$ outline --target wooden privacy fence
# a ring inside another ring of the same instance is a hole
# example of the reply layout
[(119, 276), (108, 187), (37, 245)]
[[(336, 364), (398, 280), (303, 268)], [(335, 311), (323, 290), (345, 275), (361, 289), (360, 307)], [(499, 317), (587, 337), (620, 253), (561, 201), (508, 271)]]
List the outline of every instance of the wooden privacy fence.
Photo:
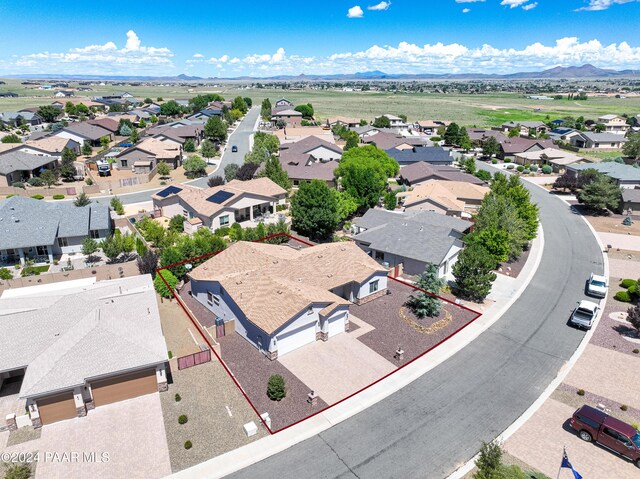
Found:
[(202, 351), (178, 358), (177, 360), (178, 364), (178, 369), (180, 370), (188, 368), (204, 363), (211, 361), (211, 353), (210, 348)]

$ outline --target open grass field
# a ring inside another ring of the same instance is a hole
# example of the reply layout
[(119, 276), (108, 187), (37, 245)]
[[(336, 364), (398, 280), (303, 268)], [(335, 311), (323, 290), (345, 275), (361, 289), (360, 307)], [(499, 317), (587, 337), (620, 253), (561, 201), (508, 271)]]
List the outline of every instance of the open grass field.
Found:
[[(239, 95), (251, 97), (257, 105), (265, 98), (276, 99), (285, 97), (296, 104), (305, 103), (313, 104), (318, 119), (341, 115), (371, 120), (376, 116), (387, 113), (394, 114), (406, 114), (409, 121), (424, 119), (437, 119), (454, 121), (465, 126), (489, 126), (498, 125), (506, 121), (544, 120), (548, 115), (551, 119), (569, 115), (590, 118), (609, 113), (637, 115), (640, 111), (640, 96), (617, 99), (613, 97), (590, 97), (587, 101), (551, 100), (531, 100), (520, 94), (501, 93), (482, 95), (407, 93), (394, 94), (386, 92), (346, 92), (334, 90), (309, 90), (249, 89), (237, 84), (221, 84), (202, 87), (184, 87), (158, 84), (146, 86), (114, 86), (110, 84), (92, 87), (94, 91), (86, 92), (86, 96), (94, 96), (126, 90), (138, 98), (189, 98), (198, 94), (216, 92), (229, 99)], [(7, 79), (5, 84), (0, 86), (0, 91), (11, 91), (19, 94), (19, 98), (0, 98), (0, 111), (12, 111), (31, 106), (37, 106), (54, 102), (54, 91), (40, 90), (33, 86), (20, 85), (21, 80)], [(78, 85), (70, 82), (70, 89)]]

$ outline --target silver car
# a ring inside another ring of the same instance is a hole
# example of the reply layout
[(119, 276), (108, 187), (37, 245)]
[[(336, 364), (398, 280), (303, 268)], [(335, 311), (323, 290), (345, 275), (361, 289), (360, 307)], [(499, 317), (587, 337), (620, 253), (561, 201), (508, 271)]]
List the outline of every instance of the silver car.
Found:
[(570, 323), (576, 326), (576, 327), (588, 330), (592, 327), (593, 323), (596, 318), (600, 308), (599, 304), (587, 300), (583, 300), (578, 302), (570, 318)]

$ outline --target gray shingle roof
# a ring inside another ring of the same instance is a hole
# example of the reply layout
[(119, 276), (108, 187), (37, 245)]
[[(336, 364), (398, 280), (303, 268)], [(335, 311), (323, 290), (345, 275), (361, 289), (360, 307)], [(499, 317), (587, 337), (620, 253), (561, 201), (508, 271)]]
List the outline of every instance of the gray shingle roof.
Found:
[(417, 162), (424, 162), (432, 164), (448, 165), (452, 164), (454, 159), (451, 155), (450, 151), (440, 147), (418, 147), (411, 149), (402, 149), (393, 148), (385, 150), (388, 155), (396, 160), (400, 164), (409, 164)]
[(14, 298), (0, 298), (0, 323), (3, 333), (0, 337), (0, 371), (28, 366), (20, 392), (20, 397), (28, 397), (72, 388), (83, 384), (88, 379), (160, 363), (167, 361), (167, 349), (160, 323), (158, 307), (151, 277), (145, 275), (99, 282), (89, 286)]
[(454, 167), (437, 165), (432, 165), (426, 162), (418, 162), (402, 167), (398, 176), (412, 184), (415, 184), (432, 178), (453, 181), (465, 181), (473, 184), (482, 185), (486, 183), (472, 175), (465, 173)]
[(90, 124), (86, 122), (81, 122), (72, 124), (60, 131), (65, 131), (73, 133), (78, 135), (84, 138), (94, 141), (99, 139), (105, 136), (111, 136), (112, 132), (106, 129), (99, 126)]
[(640, 202), (640, 189), (634, 189), (626, 188), (624, 189), (623, 190), (622, 197), (624, 202)]
[(31, 171), (53, 162), (58, 161), (56, 157), (44, 155), (45, 156), (36, 155), (20, 151), (13, 150), (0, 154), (0, 174), (5, 175), (17, 171)]
[(76, 207), (68, 203), (50, 203), (19, 196), (15, 196), (0, 202), (0, 249), (10, 249), (23, 248), (38, 245), (52, 245), (57, 237), (87, 236), (90, 229), (108, 229), (110, 224), (109, 209), (107, 205), (92, 204), (85, 207)]
[(582, 132), (581, 135), (586, 138), (593, 142), (625, 142), (628, 140), (624, 136), (612, 133), (608, 133), (604, 132), (603, 133), (589, 132)]
[(354, 241), (368, 243), (372, 249), (424, 262), (440, 265), (453, 245), (457, 242), (456, 233), (460, 234), (471, 226), (471, 222), (429, 211), (423, 211), (412, 214), (388, 212), (384, 210), (370, 209), (361, 219), (355, 222), (357, 226), (368, 229), (366, 231), (354, 236)]
[(635, 168), (629, 165), (612, 162), (603, 162), (599, 163), (594, 163), (576, 164), (568, 165), (568, 170), (581, 171), (588, 169), (594, 169), (601, 172), (614, 179), (622, 181), (640, 181), (640, 168)]

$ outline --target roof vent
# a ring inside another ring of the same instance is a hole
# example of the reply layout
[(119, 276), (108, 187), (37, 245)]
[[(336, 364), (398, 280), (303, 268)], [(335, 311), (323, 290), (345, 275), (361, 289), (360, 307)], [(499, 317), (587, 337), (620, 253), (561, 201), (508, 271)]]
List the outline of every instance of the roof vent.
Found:
[(278, 264), (278, 260), (276, 258), (274, 261), (273, 259), (273, 264)]
[(277, 294), (281, 294), (284, 292), (281, 290), (277, 290)]
[(333, 275), (332, 273), (328, 273), (327, 276), (328, 277), (330, 278), (334, 276)]
[(237, 281), (236, 282), (237, 286), (238, 285), (242, 284), (242, 282), (243, 281), (239, 280)]
[(317, 257), (321, 259), (322, 257), (323, 259), (323, 257), (320, 253)]

